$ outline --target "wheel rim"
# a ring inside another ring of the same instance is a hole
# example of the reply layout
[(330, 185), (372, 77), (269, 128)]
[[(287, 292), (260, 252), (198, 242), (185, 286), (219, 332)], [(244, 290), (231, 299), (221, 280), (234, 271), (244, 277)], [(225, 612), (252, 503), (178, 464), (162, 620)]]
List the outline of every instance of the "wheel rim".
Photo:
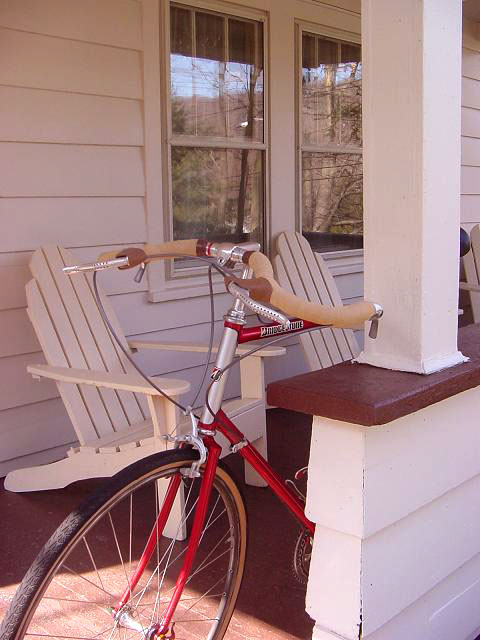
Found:
[[(119, 491), (93, 516), (77, 532), (49, 572), (28, 612), (18, 638), (61, 638), (65, 640), (134, 640), (147, 637), (147, 631), (159, 621), (169, 602), (188, 544), (188, 539), (181, 540), (182, 530), (191, 528), (201, 478), (181, 477), (184, 497), (179, 524), (170, 525), (172, 539), (159, 536), (156, 550), (125, 608), (116, 615), (113, 609), (129, 582), (157, 518), (168, 479), (178, 472), (182, 465), (176, 464), (163, 471), (150, 473)], [(231, 494), (221, 476), (217, 474), (196, 558), (178, 607), (172, 619), (177, 640), (192, 638), (221, 638), (231, 613), (231, 602), (238, 590), (239, 568), (244, 566), (239, 517)]]

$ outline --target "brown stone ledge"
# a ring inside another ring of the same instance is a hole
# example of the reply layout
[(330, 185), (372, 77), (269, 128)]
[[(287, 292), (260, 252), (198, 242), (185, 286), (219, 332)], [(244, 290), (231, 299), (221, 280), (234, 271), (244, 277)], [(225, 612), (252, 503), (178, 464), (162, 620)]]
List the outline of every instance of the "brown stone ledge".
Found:
[(458, 343), (459, 349), (470, 361), (427, 376), (418, 374), (394, 371), (348, 362), (276, 382), (269, 385), (267, 391), (267, 400), (270, 405), (282, 408), (366, 426), (381, 425), (414, 412), (466, 390), (480, 385), (480, 323), (459, 329)]

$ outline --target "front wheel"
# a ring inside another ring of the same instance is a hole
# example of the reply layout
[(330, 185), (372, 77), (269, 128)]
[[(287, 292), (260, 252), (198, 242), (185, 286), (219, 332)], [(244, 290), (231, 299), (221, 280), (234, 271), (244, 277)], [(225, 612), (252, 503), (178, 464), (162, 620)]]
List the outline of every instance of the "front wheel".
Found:
[[(145, 640), (167, 607), (188, 545), (188, 534), (194, 514), (202, 477), (190, 478), (187, 473), (198, 455), (189, 448), (156, 454), (142, 460), (121, 471), (66, 518), (47, 543), (25, 576), (17, 591), (0, 629), (1, 640), (19, 640), (25, 638), (48, 638), (80, 640)], [(194, 563), (172, 621), (176, 638), (206, 638), (216, 640), (223, 638), (234, 609), (243, 573), (246, 549), (246, 515), (243, 501), (234, 481), (223, 467), (218, 466), (206, 518)], [(156, 549), (120, 616), (113, 611), (129, 583), (156, 522), (169, 479), (180, 471), (182, 479), (176, 502), (182, 503), (175, 516), (178, 520), (169, 523), (172, 538), (157, 536)], [(186, 531), (186, 540), (180, 539)]]

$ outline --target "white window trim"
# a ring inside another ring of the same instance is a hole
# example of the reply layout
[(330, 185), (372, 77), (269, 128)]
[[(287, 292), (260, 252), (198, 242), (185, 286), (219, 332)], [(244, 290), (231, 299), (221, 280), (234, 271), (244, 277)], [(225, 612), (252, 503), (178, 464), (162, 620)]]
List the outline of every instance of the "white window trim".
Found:
[[(303, 136), (302, 107), (302, 69), (301, 65), (302, 55), (302, 36), (304, 32), (337, 40), (361, 44), (361, 34), (325, 26), (302, 20), (295, 20), (296, 54), (295, 62), (296, 72), (296, 143), (297, 152), (296, 157), (296, 228), (302, 234), (303, 220), (302, 157), (303, 152), (352, 153), (362, 155), (363, 151), (362, 147), (346, 145), (341, 146), (325, 144), (324, 145), (306, 144), (302, 142)], [(358, 260), (360, 256), (363, 262), (363, 249), (351, 249), (336, 251), (326, 251), (321, 253), (323, 259), (334, 260), (336, 256), (343, 258), (351, 257), (351, 265), (353, 269), (359, 264)]]

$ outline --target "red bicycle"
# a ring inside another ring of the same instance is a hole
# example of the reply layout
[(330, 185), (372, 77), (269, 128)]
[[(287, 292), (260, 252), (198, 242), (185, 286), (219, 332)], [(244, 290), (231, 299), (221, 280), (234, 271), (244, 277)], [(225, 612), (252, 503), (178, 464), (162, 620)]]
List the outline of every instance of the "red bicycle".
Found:
[[(287, 485), (248, 441), (221, 409), (226, 379), (234, 362), (237, 344), (273, 336), (273, 342), (291, 334), (323, 326), (347, 327), (370, 319), (374, 330), (382, 311), (380, 306), (365, 302), (339, 309), (306, 302), (283, 290), (274, 280), (271, 264), (255, 244), (234, 245), (187, 240), (147, 248), (148, 253), (131, 248), (92, 264), (65, 268), (69, 273), (113, 267), (128, 268), (154, 260), (187, 255), (210, 261), (210, 272), (213, 267), (225, 275), (227, 288), (236, 300), (225, 317), (223, 335), (200, 417), (189, 407), (181, 409), (190, 416), (191, 430), (169, 435), (173, 448), (144, 459), (121, 471), (66, 518), (44, 547), (22, 581), (0, 629), (2, 640), (27, 638), (98, 639), (128, 639), (205, 638), (218, 640), (224, 637), (235, 606), (242, 579), (247, 545), (247, 519), (242, 497), (236, 483), (219, 459), (221, 448), (214, 438), (219, 432), (230, 442), (230, 449), (248, 461), (303, 527), (295, 549), (295, 566), (299, 579), (306, 583), (314, 525), (304, 515), (304, 501), (292, 482)], [(246, 307), (272, 322), (252, 327), (245, 327)], [(244, 268), (240, 279), (230, 269), (240, 263)], [(170, 536), (163, 535), (167, 525)]]

